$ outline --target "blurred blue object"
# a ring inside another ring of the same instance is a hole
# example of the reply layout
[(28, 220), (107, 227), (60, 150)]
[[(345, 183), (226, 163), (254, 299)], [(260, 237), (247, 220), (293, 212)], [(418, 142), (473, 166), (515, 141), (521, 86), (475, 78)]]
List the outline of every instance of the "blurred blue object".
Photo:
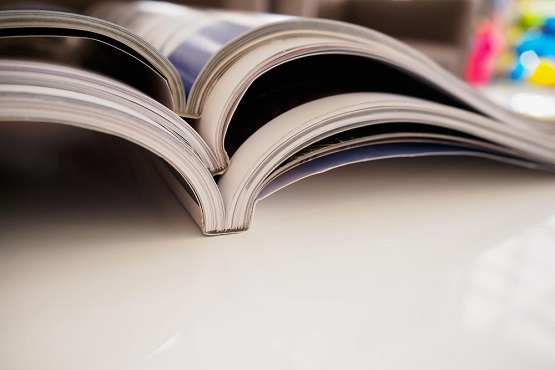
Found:
[(519, 80), (527, 78), (528, 75), (527, 70), (520, 62), (521, 61), (517, 60), (511, 72), (510, 77), (511, 79), (515, 80)]
[[(533, 51), (540, 57), (546, 57), (550, 56), (555, 57), (555, 34), (540, 32), (542, 31), (533, 31), (524, 33), (519, 44), (516, 49), (517, 54), (520, 55), (527, 51)], [(555, 28), (555, 18), (550, 26)]]
[(544, 24), (543, 29), (545, 33), (551, 34), (555, 34), (555, 17), (548, 17), (544, 22)]

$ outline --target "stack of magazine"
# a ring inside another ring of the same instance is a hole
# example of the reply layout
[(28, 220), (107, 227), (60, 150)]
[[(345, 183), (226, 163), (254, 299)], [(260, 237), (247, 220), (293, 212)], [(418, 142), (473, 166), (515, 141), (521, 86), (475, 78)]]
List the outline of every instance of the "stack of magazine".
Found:
[(335, 21), (266, 14), (196, 9), (169, 3), (144, 1), (136, 2), (104, 2), (89, 9), (85, 15), (56, 10), (8, 10), (0, 11), (0, 122), (31, 122), (70, 125), (118, 136), (147, 149), (161, 159), (153, 164), (206, 234), (218, 234), (245, 230), (250, 226), (257, 201), (302, 178), (348, 164), (382, 158), (451, 155), (481, 156), (536, 169), (553, 170), (555, 163), (555, 124), (522, 116), (498, 106), (423, 55), (400, 42), (370, 29)]

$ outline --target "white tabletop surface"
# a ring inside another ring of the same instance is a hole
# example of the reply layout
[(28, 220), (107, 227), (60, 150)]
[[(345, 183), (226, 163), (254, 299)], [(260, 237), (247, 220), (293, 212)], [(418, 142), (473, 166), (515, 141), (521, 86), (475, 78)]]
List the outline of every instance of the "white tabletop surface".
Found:
[(206, 238), (170, 194), (148, 191), (148, 186), (124, 188), (107, 183), (63, 184), (45, 190), (12, 187), (0, 200), (0, 369), (399, 369), (555, 369), (555, 179), (553, 175), (474, 158), (421, 158), (388, 160), (350, 166), (301, 181), (259, 203), (251, 230), (240, 234)]

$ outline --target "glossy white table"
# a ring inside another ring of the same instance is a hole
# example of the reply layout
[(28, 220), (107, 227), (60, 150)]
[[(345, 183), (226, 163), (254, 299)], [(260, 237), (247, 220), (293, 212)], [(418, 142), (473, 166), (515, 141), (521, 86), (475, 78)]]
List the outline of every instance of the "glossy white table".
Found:
[(109, 183), (76, 185), (54, 191), (12, 189), (0, 208), (0, 369), (398, 369), (555, 369), (555, 176), (473, 158), (424, 158), (381, 161), (350, 166), (302, 181), (262, 201), (257, 207), (253, 228), (242, 234), (205, 238), (169, 193), (150, 191), (151, 185), (131, 189)]

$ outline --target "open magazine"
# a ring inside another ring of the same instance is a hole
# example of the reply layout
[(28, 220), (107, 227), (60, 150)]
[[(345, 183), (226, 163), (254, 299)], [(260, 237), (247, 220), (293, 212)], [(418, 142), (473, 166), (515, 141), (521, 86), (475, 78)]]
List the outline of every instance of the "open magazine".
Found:
[(519, 115), (496, 105), (415, 50), (387, 36), (365, 28), (334, 21), (265, 14), (195, 9), (168, 3), (143, 1), (118, 3), (106, 2), (91, 8), (86, 15), (46, 10), (11, 10), (0, 12), (0, 120), (10, 122), (47, 122), (77, 126), (122, 137), (153, 152), (163, 160), (153, 163), (207, 235), (245, 230), (250, 226), (257, 201), (300, 179), (347, 164), (383, 158), (441, 155), (470, 155), (490, 158), (531, 168), (553, 170), (555, 163), (555, 126), (549, 122)]

